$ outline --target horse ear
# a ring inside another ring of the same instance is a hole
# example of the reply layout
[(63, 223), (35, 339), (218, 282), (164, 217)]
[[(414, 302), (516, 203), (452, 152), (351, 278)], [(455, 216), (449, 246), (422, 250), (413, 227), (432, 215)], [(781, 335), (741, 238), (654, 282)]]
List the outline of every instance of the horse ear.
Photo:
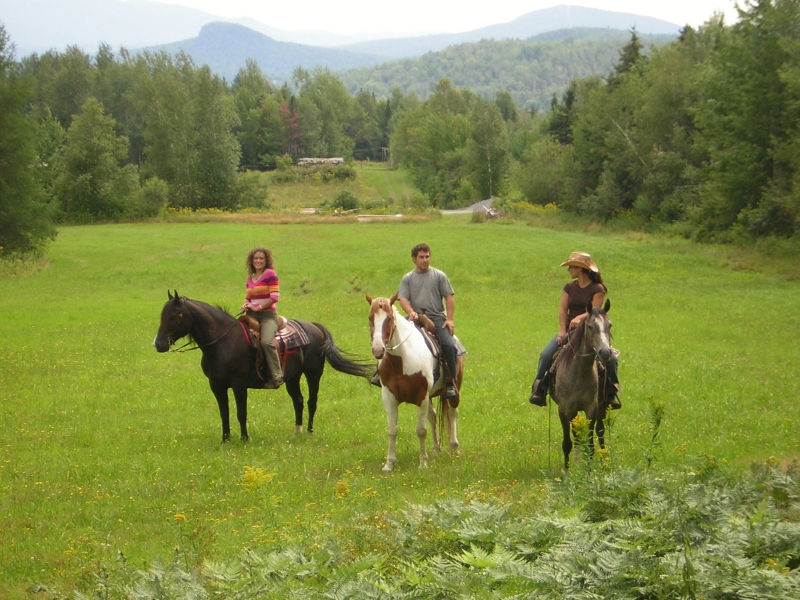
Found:
[(394, 304), (397, 301), (398, 295), (396, 292), (389, 300), (389, 302), (390, 306)]
[(177, 291), (178, 290), (174, 290), (174, 298), (178, 298), (179, 296), (179, 295)]
[(367, 302), (371, 305), (372, 303), (372, 299), (369, 294), (365, 292), (365, 297)]
[(173, 298), (173, 297), (170, 291), (168, 289), (168, 297), (171, 301)]
[(607, 298), (603, 308), (604, 312), (609, 312), (611, 305), (609, 298), (608, 300)]

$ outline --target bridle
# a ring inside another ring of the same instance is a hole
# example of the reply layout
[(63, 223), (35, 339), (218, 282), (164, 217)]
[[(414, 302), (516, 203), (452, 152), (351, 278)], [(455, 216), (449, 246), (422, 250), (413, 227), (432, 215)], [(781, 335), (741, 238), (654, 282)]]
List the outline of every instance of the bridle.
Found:
[[(182, 346), (178, 348), (170, 348), (169, 352), (176, 353), (182, 353), (195, 350), (207, 348), (215, 344), (225, 337), (239, 322), (238, 320), (234, 320), (230, 327), (223, 333), (212, 341), (201, 344), (198, 344), (196, 340), (192, 339), (188, 341)], [(167, 338), (169, 346), (172, 346), (175, 342), (169, 334)], [(177, 318), (182, 319), (184, 314), (182, 311)], [(194, 347), (187, 348), (187, 347), (194, 343)], [(185, 298), (180, 300), (185, 304)]]
[(413, 334), (413, 330), (402, 340), (398, 343), (392, 346), (388, 344), (396, 332), (396, 319), (395, 312), (392, 306), (387, 303), (380, 302), (378, 306), (385, 312), (387, 316), (385, 322), (388, 321), (390, 325), (388, 333), (385, 336), (382, 328), (381, 336), (385, 351), (394, 351), (406, 342)]

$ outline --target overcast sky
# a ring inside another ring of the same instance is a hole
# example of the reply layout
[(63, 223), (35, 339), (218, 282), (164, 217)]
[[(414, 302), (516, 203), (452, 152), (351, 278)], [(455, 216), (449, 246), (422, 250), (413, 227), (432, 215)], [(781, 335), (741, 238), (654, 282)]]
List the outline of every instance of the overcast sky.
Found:
[(725, 13), (727, 24), (735, 20), (735, 0), (581, 0), (577, 2), (567, 2), (556, 0), (406, 0), (173, 0), (159, 0), (163, 2), (193, 7), (218, 16), (231, 17), (250, 16), (270, 26), (289, 31), (313, 29), (346, 35), (362, 32), (393, 33), (453, 33), (473, 30), (484, 26), (507, 22), (529, 12), (563, 4), (568, 4), (653, 17), (680, 25), (689, 24), (696, 27), (703, 23), (716, 11)]

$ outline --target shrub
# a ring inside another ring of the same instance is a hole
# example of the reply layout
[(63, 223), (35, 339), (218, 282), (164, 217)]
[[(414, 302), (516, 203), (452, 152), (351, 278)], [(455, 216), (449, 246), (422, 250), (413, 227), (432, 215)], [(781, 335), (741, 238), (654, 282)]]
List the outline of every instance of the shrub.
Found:
[(249, 171), (238, 174), (235, 183), (234, 191), (235, 197), (235, 209), (250, 208), (255, 208), (264, 209), (269, 207), (267, 196), (268, 194), (267, 177), (263, 174), (257, 171)]
[(337, 194), (332, 203), (332, 207), (335, 209), (339, 209), (343, 211), (355, 210), (360, 208), (360, 203), (356, 195), (348, 190), (342, 190)]
[(157, 177), (152, 177), (145, 182), (133, 197), (131, 202), (126, 206), (125, 215), (128, 218), (142, 218), (155, 217), (167, 206), (169, 198), (169, 188), (167, 183), (163, 180)]

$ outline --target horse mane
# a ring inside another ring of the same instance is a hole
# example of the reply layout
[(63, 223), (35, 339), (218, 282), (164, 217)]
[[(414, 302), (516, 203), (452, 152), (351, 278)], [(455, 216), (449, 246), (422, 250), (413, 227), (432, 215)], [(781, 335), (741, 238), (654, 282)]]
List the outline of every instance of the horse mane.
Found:
[(567, 368), (569, 367), (576, 356), (580, 348), (582, 347), (585, 335), (586, 320), (584, 320), (580, 327), (569, 331), (566, 344), (562, 345), (559, 361), (563, 361), (563, 366)]
[[(194, 306), (204, 313), (211, 316), (212, 319), (216, 317), (224, 319), (237, 320), (226, 309), (218, 305), (212, 305), (202, 301), (191, 299), (187, 297), (181, 297), (181, 300)], [(194, 344), (199, 344), (190, 331), (187, 335), (188, 337)]]

